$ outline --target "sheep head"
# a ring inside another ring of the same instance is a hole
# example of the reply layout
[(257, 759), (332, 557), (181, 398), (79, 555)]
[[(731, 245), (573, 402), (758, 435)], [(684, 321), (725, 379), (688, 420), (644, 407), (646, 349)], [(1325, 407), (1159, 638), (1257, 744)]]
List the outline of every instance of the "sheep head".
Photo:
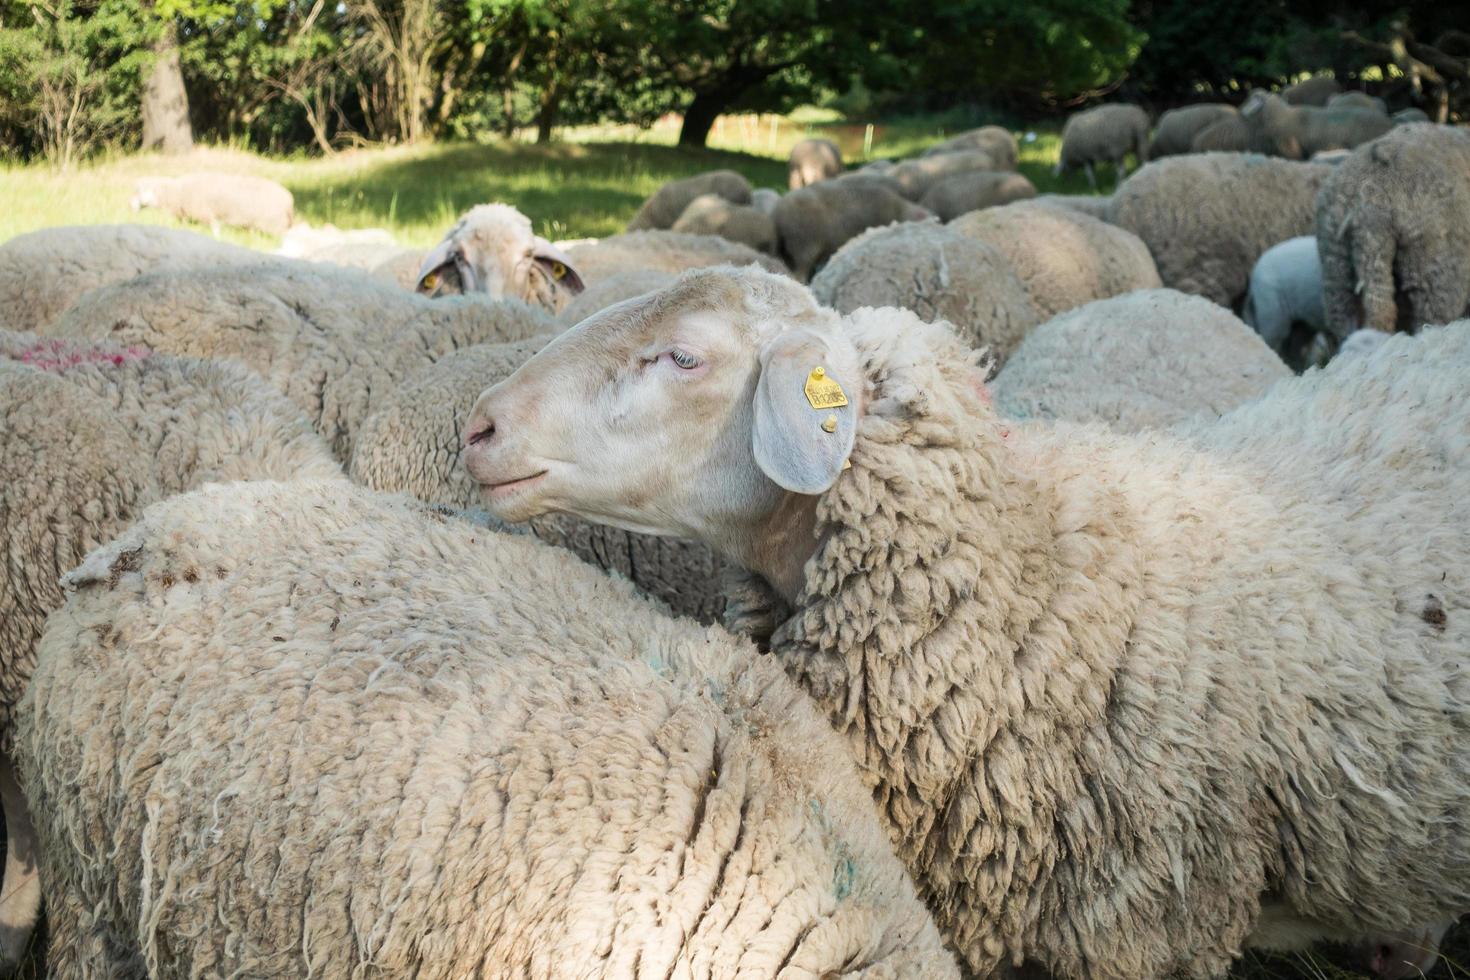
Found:
[(424, 260), (418, 273), (417, 292), (431, 297), (480, 291), (495, 299), (517, 298), (555, 313), (585, 285), (568, 257), (544, 238), (533, 234), (529, 218), (507, 204), (478, 205), (466, 213)]

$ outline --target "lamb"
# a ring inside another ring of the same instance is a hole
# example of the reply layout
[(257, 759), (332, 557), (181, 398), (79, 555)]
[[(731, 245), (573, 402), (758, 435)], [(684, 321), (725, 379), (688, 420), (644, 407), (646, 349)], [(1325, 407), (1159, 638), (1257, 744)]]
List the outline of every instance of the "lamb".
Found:
[(1316, 237), (1307, 234), (1274, 245), (1260, 256), (1252, 271), (1242, 317), (1278, 355), (1284, 351), (1294, 323), (1302, 323), (1316, 332), (1327, 328), (1323, 304), (1322, 270)]
[(432, 300), (396, 289), (356, 273), (300, 263), (274, 262), (243, 268), (155, 273), (90, 293), (47, 331), (50, 335), (84, 341), (106, 340), (162, 353), (239, 360), (298, 405), (342, 462), (351, 458), (354, 433), (379, 399), (414, 371), (453, 350), (478, 343), (520, 339), (555, 330), (555, 321), (544, 312), (514, 301), (490, 302), (474, 296)]
[(220, 226), (227, 225), (254, 230), (270, 235), (283, 236), (295, 221), (294, 200), (291, 192), (277, 182), (257, 176), (219, 173), (193, 173), (175, 177), (152, 177), (139, 180), (131, 204), (133, 211), (154, 206), (181, 220), (189, 220), (208, 225), (217, 234)]
[(1288, 87), (1281, 92), (1281, 96), (1288, 104), (1302, 106), (1325, 106), (1331, 97), (1341, 92), (1341, 87), (1331, 75), (1319, 75), (1307, 78)]
[(1146, 245), (1132, 233), (1071, 209), (1025, 201), (966, 214), (948, 226), (967, 237), (987, 244), (1004, 256), (1043, 320), (1089, 302), (1140, 289), (1152, 289), (1161, 286), (1159, 273)]
[(780, 259), (716, 235), (700, 235), (664, 230), (647, 230), (614, 235), (591, 244), (576, 245), (567, 249), (567, 254), (587, 284), (593, 285), (611, 276), (630, 271), (655, 271), (677, 273), (693, 268), (724, 264), (744, 265), (755, 264), (774, 272), (787, 272)]
[(946, 222), (972, 211), (1036, 197), (1036, 188), (1027, 178), (1017, 173), (985, 171), (973, 171), (944, 179), (933, 185), (921, 199), (920, 204)]
[(689, 178), (667, 182), (645, 201), (626, 228), (628, 232), (651, 229), (670, 229), (692, 200), (705, 194), (713, 193), (735, 204), (747, 204), (751, 202), (752, 187), (745, 177), (732, 170), (717, 170), (700, 174)]
[(0, 792), (7, 832), (7, 858), (0, 902), (0, 964), (13, 968), (24, 952), (39, 906), (34, 837), (26, 800), (12, 773), (14, 710), (33, 672), (38, 641), (47, 615), (62, 604), (59, 577), (141, 514), (149, 503), (210, 481), (301, 476), (342, 479), (341, 469), (295, 407), (238, 365), (150, 355), (145, 351), (108, 345), (80, 346), (0, 330), (0, 552), (8, 557), (0, 568)]
[(1331, 96), (1326, 103), (1326, 108), (1352, 108), (1372, 110), (1387, 115), (1387, 106), (1383, 99), (1369, 95), (1360, 91), (1348, 91)]
[(952, 225), (922, 222), (871, 229), (843, 246), (810, 284), (817, 301), (844, 313), (871, 306), (893, 306), (913, 311), (926, 320), (942, 319), (956, 325), (974, 346), (988, 346), (994, 356), (1002, 360), (1032, 327), (1048, 318), (1036, 305), (1005, 255), (992, 244), (966, 235)]
[(1003, 171), (1016, 171), (1020, 152), (1015, 137), (1005, 128), (994, 125), (987, 125), (958, 135), (927, 148), (922, 155), (926, 157), (940, 154), (978, 150), (989, 154), (995, 169)]
[(186, 231), (153, 226), (124, 224), (112, 225), (52, 227), (17, 236), (0, 247), (0, 327), (28, 331), (44, 330), (88, 291), (151, 271), (261, 262), (260, 253)]
[(546, 239), (533, 233), (530, 219), (509, 204), (476, 205), (464, 214), (437, 246), (430, 250), (420, 263), (416, 286), (418, 292), (431, 297), (482, 292), (492, 299), (517, 299), (555, 314), (586, 286), (569, 256)]
[(776, 230), (772, 217), (750, 205), (735, 205), (716, 195), (703, 195), (690, 203), (673, 227), (674, 232), (701, 235), (716, 235), (747, 246), (759, 252), (772, 253), (776, 252)]
[(1095, 107), (1072, 115), (1063, 127), (1061, 153), (1054, 169), (1057, 177), (1079, 167), (1084, 169), (1091, 187), (1096, 190), (1097, 184), (1092, 165), (1096, 162), (1110, 162), (1115, 166), (1116, 182), (1121, 182), (1126, 173), (1126, 155), (1133, 152), (1140, 166), (1148, 162), (1149, 117), (1139, 106), (1124, 104), (1110, 104)]
[(1376, 110), (1348, 107), (1338, 108), (1294, 107), (1274, 93), (1255, 92), (1242, 107), (1241, 116), (1251, 135), (1251, 148), (1295, 160), (1307, 159), (1320, 151), (1344, 148), (1350, 149), (1375, 139), (1392, 128), (1392, 122), (1385, 114)]
[(998, 160), (989, 151), (967, 150), (956, 152), (951, 152), (904, 161), (881, 173), (873, 176), (893, 181), (899, 193), (911, 201), (919, 202), (933, 186), (943, 180), (961, 174), (982, 171), (997, 171), (1003, 169)]
[(1423, 124), (1402, 126), (1355, 153), (1332, 173), (1317, 200), (1315, 229), (1321, 256), (1324, 305), (1327, 325), (1340, 340), (1361, 326), (1386, 331), (1443, 323), (1465, 316), (1470, 308), (1470, 134), (1453, 127)]
[(653, 270), (634, 270), (614, 274), (595, 283), (576, 297), (558, 314), (557, 321), (561, 326), (571, 326), (595, 312), (627, 299), (655, 291), (668, 285), (676, 278), (675, 274)]
[(330, 483), (220, 485), (163, 503), (65, 578), (69, 599), (48, 625), (35, 680), (23, 704), (19, 753), (26, 784), (36, 793), (56, 976), (309, 976), (340, 980), (366, 973), (434, 980), (480, 976), (704, 976), (957, 977), (956, 966), (895, 857), (841, 742), (775, 662), (720, 630), (671, 619), (620, 583), (526, 537), (484, 533), (415, 502)]
[(1210, 127), (1223, 121), (1238, 119), (1239, 113), (1235, 107), (1224, 103), (1200, 103), (1166, 111), (1160, 117), (1148, 149), (1148, 158), (1152, 160), (1166, 156), (1186, 154), (1192, 152), (1194, 139)]
[(1260, 255), (1278, 242), (1312, 232), (1315, 196), (1334, 169), (1328, 165), (1297, 162), (1249, 154), (1208, 154), (1169, 158), (1151, 163), (1127, 179), (1113, 196), (1109, 221), (1141, 237), (1153, 256), (1164, 286), (1203, 296), (1233, 309), (1244, 299), (1251, 271)]
[(1199, 132), (1191, 142), (1190, 152), (1195, 154), (1217, 152), (1244, 152), (1251, 149), (1251, 132), (1246, 123), (1238, 115), (1219, 120)]
[(1197, 418), (1213, 419), (1259, 395), (1292, 373), (1258, 336), (1230, 312), (1202, 298), (1164, 289), (1149, 289), (1088, 303), (1038, 326), (1027, 334), (990, 386), (996, 412), (1009, 418), (1100, 422), (1119, 432), (1163, 428)]
[(926, 209), (910, 202), (887, 187), (884, 178), (853, 176), (824, 182), (786, 194), (777, 205), (774, 216), (781, 254), (797, 279), (806, 282), (843, 245), (867, 229), (896, 222), (924, 220), (932, 216)]
[(843, 172), (843, 163), (840, 150), (832, 140), (809, 138), (799, 142), (792, 148), (788, 160), (788, 189), (793, 190), (838, 176)]
[[(1411, 935), (1470, 909), (1470, 752), (1470, 671), (1470, 403), (1470, 322), (1387, 341), (1377, 350), (1280, 383), (1219, 420), (1135, 436), (1093, 426), (1004, 423), (985, 403), (976, 354), (948, 328), (890, 308), (838, 316), (793, 284), (751, 269), (689, 272), (669, 290), (583, 321), (481, 396), (466, 425), (466, 465), (494, 516), (517, 523), (551, 510), (705, 540), (750, 574), (730, 583), (727, 621), (759, 637), (844, 733), (903, 860), (970, 974), (993, 977), (1010, 966), (1089, 980), (1221, 976), (1243, 945), (1281, 936), (1286, 917), (1328, 936)], [(656, 355), (656, 366), (626, 386), (631, 366)], [(548, 399), (570, 384), (585, 397)]]

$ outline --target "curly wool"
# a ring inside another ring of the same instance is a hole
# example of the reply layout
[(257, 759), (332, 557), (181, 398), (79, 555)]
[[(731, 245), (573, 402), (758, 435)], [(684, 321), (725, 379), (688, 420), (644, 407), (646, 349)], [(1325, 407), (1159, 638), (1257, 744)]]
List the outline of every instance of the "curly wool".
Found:
[[(376, 407), (361, 428), (349, 471), (356, 482), (380, 491), (405, 493), (431, 503), (471, 510), (480, 504), (479, 489), (460, 462), (465, 421), (481, 391), (507, 377), (550, 339), (541, 337), (507, 344), (474, 346), (451, 354), (415, 374)], [(708, 622), (718, 620), (724, 605), (719, 580), (723, 563), (702, 543), (639, 534), (563, 516), (550, 516), (531, 521), (529, 531), (541, 540), (567, 548), (587, 562), (630, 579), (643, 592), (666, 603), (673, 612)]]
[(1105, 423), (1113, 430), (1131, 432), (1170, 426), (1193, 418), (1215, 418), (1268, 390), (1275, 383), (1292, 373), (1256, 333), (1228, 311), (1200, 297), (1157, 288), (1088, 303), (1031, 330), (990, 386), (997, 412), (1011, 418)]
[(299, 406), (343, 462), (350, 459), (355, 431), (378, 400), (412, 372), (451, 351), (478, 343), (520, 339), (555, 329), (550, 315), (515, 301), (488, 301), (479, 297), (423, 298), (352, 272), (293, 262), (272, 262), (248, 268), (155, 273), (94, 292), (67, 312), (47, 333), (82, 340), (109, 340), (165, 353), (238, 360), (254, 370)]
[(1246, 292), (1251, 271), (1260, 255), (1278, 242), (1312, 232), (1315, 195), (1335, 169), (1329, 165), (1297, 162), (1250, 154), (1210, 153), (1168, 158), (1147, 165), (1124, 181), (1113, 197), (1109, 220), (1141, 238), (1153, 255), (1163, 286), (1204, 296), (1222, 306), (1237, 307)]
[(206, 976), (420, 977), (710, 976), (957, 977), (954, 964), (891, 850), (841, 742), (775, 663), (719, 630), (670, 619), (620, 584), (529, 538), (484, 533), (414, 502), (331, 483), (221, 485), (165, 502), (66, 579), (72, 596), (47, 627), (39, 670), (22, 709), (21, 768), (38, 804), (52, 932), (50, 965), (57, 975), (174, 978)]
[(1302, 917), (1352, 935), (1392, 933), (1405, 924), (1435, 922), (1470, 908), (1470, 757), (1460, 750), (1470, 736), (1470, 538), (1470, 434), (1462, 381), (1470, 367), (1470, 324), (1387, 342), (1379, 350), (1288, 381), (1215, 423), (1144, 437), (1073, 425), (1004, 427), (982, 401), (968, 351), (945, 328), (889, 311), (865, 311), (848, 318), (870, 385), (850, 467), (818, 504), (818, 546), (794, 615), (786, 615), (748, 577), (730, 604), (734, 624), (779, 624), (768, 645), (843, 731), (942, 930), (979, 976), (1027, 960), (1067, 978), (1209, 977), (1221, 975), (1260, 922), (1263, 896), (1276, 895)]
[(644, 230), (624, 233), (567, 249), (567, 255), (589, 287), (620, 273), (653, 271), (677, 274), (688, 269), (727, 264), (741, 266), (755, 264), (769, 271), (785, 274), (789, 272), (780, 260), (743, 244), (710, 234), (691, 234), (666, 230)]

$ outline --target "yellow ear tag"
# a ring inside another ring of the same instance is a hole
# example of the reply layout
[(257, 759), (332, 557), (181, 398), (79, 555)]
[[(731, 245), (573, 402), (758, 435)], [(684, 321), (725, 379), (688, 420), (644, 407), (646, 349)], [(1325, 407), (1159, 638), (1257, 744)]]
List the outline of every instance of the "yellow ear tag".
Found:
[(554, 262), (552, 268), (552, 274), (554, 279), (559, 280), (565, 277), (567, 270), (565, 265), (560, 262)]
[(848, 405), (848, 400), (842, 388), (838, 382), (827, 376), (823, 367), (816, 366), (805, 381), (804, 392), (810, 405), (815, 409), (830, 409)]
[(426, 289), (432, 289), (436, 287), (438, 280), (438, 276), (437, 272), (430, 272), (420, 281), (420, 287)]

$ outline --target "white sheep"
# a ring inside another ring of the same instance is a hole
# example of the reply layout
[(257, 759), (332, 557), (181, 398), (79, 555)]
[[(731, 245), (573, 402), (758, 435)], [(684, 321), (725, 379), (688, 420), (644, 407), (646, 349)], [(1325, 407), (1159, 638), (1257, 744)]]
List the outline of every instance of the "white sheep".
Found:
[(928, 210), (905, 199), (886, 178), (857, 174), (823, 182), (786, 194), (777, 204), (773, 217), (777, 228), (780, 252), (796, 278), (806, 282), (844, 245), (868, 229), (898, 222), (923, 220), (932, 216)]
[(879, 174), (871, 174), (894, 182), (895, 189), (907, 199), (917, 202), (936, 184), (943, 180), (961, 174), (980, 171), (998, 171), (1006, 169), (998, 158), (989, 151), (972, 149), (938, 154), (900, 162)]
[(920, 201), (920, 205), (946, 222), (973, 211), (1036, 197), (1036, 188), (1026, 177), (1012, 172), (972, 171), (943, 179), (929, 188)]
[(979, 150), (989, 154), (995, 169), (1003, 171), (1016, 171), (1020, 152), (1016, 140), (1009, 130), (995, 125), (987, 125), (957, 135), (927, 148), (922, 155), (926, 157), (949, 153)]
[(669, 230), (645, 230), (628, 232), (568, 248), (567, 255), (590, 287), (609, 277), (631, 271), (677, 273), (690, 269), (723, 264), (743, 265), (754, 264), (774, 272), (787, 272), (786, 268), (779, 259), (743, 244), (710, 234), (691, 234)]
[(421, 258), (415, 290), (431, 297), (481, 292), (492, 299), (517, 299), (555, 314), (586, 286), (570, 257), (546, 239), (533, 233), (531, 220), (510, 204), (477, 205), (462, 215), (440, 243)]
[(1115, 170), (1115, 182), (1120, 184), (1127, 172), (1126, 157), (1130, 152), (1134, 154), (1140, 167), (1148, 162), (1149, 118), (1139, 106), (1123, 104), (1109, 104), (1096, 107), (1071, 115), (1063, 127), (1061, 151), (1053, 173), (1060, 176), (1080, 166), (1085, 172), (1090, 186), (1096, 191), (1097, 184), (1092, 164), (1099, 162), (1113, 163)]
[(1294, 323), (1303, 324), (1315, 331), (1327, 329), (1323, 304), (1322, 271), (1316, 236), (1307, 235), (1292, 238), (1273, 246), (1262, 254), (1252, 270), (1242, 314), (1244, 321), (1253, 328), (1272, 349), (1281, 354), (1285, 349)]
[(295, 221), (294, 200), (290, 191), (275, 181), (257, 176), (221, 173), (193, 173), (175, 177), (149, 177), (138, 180), (130, 203), (134, 211), (155, 207), (179, 219), (186, 219), (210, 226), (215, 235), (223, 225), (250, 229), (277, 236), (284, 235)]
[(65, 578), (69, 601), (49, 621), (35, 678), (23, 704), (18, 749), (26, 784), (36, 799), (51, 936), (48, 965), (57, 976), (415, 978), (619, 976), (957, 978), (955, 964), (896, 858), (841, 742), (776, 662), (719, 630), (669, 618), (626, 586), (526, 537), (489, 533), (418, 503), (331, 483), (221, 485), (164, 502)]
[(836, 144), (830, 140), (810, 137), (799, 142), (793, 146), (788, 159), (788, 189), (793, 190), (835, 177), (843, 172), (843, 163), (840, 151)]
[[(977, 357), (950, 329), (889, 308), (836, 315), (794, 284), (750, 269), (688, 273), (666, 291), (583, 321), (482, 396), (466, 425), (466, 465), (495, 517), (518, 522), (551, 510), (705, 540), (751, 574), (732, 585), (727, 620), (758, 635), (843, 732), (903, 857), (950, 943), (976, 976), (1025, 965), (1061, 978), (1214, 977), (1286, 915), (1329, 937), (1412, 936), (1470, 908), (1470, 715), (1470, 439), (1470, 321), (1404, 338), (1277, 385), (1218, 420), (1133, 436), (1097, 426), (1006, 422), (985, 405)], [(549, 403), (546, 386), (575, 387), (581, 397)]]

